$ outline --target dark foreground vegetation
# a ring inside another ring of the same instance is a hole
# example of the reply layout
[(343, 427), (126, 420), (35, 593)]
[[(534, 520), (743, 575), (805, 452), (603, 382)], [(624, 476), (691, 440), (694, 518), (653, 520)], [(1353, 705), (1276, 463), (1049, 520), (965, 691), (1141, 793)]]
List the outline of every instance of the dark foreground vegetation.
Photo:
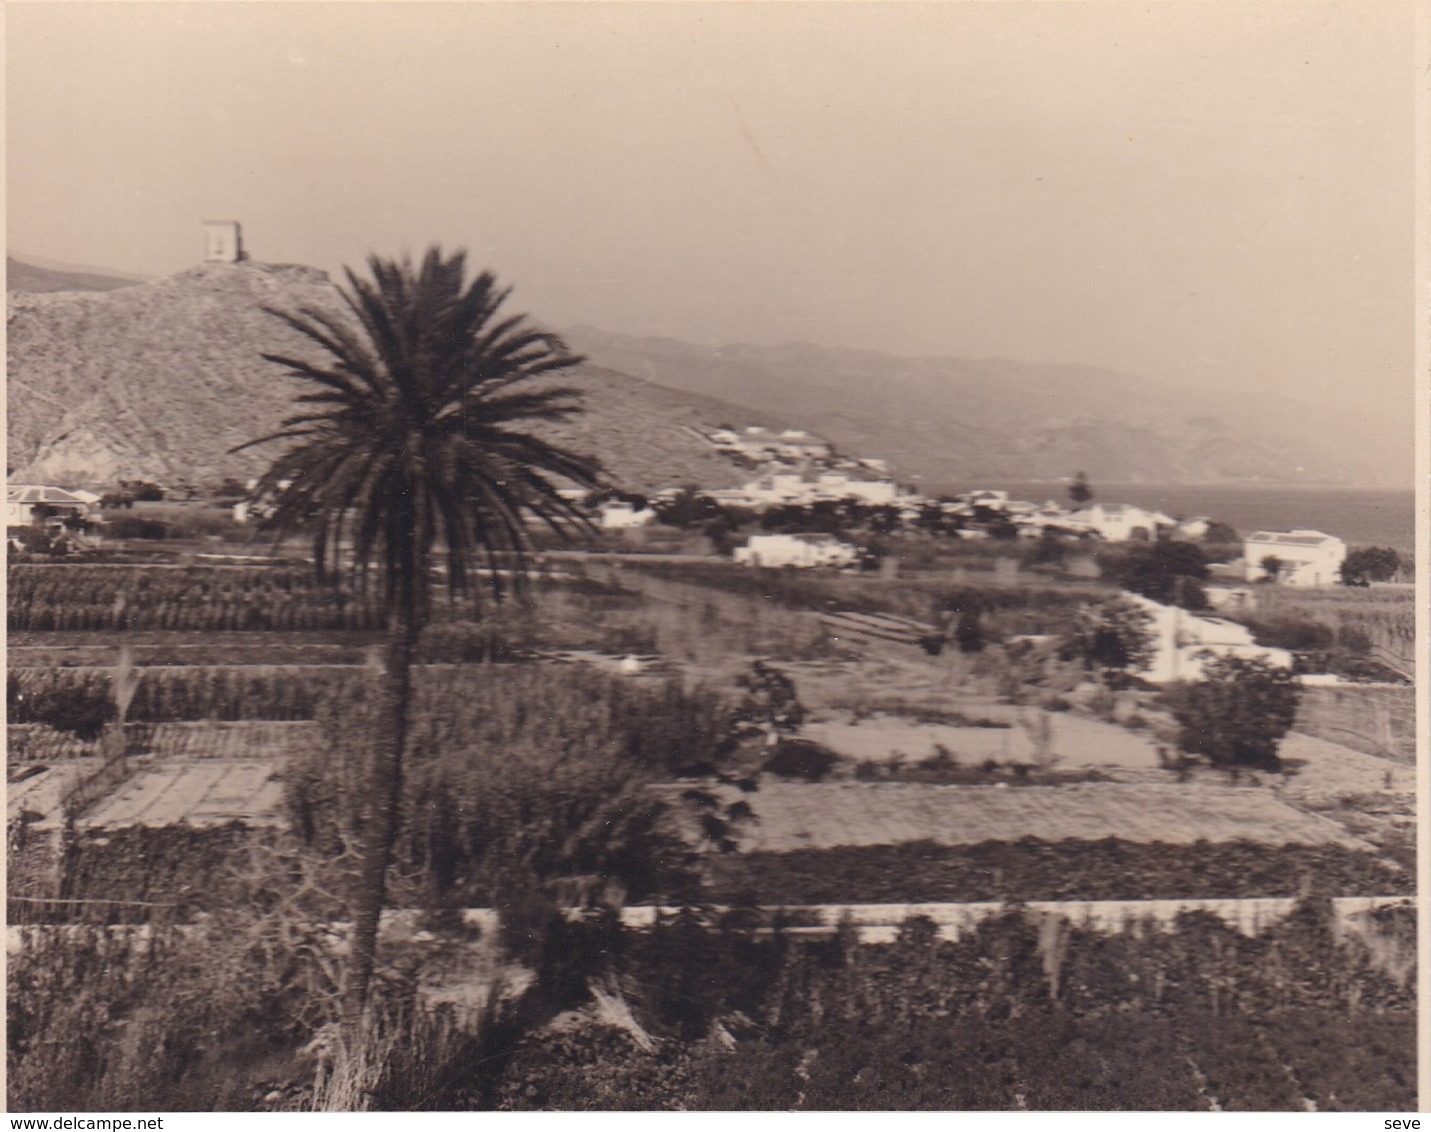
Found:
[[(1368, 965), (1369, 952), (1333, 944), (1325, 911), (1308, 904), (1281, 926), (1250, 940), (1205, 914), (1184, 915), (1171, 931), (1104, 936), (1010, 912), (956, 942), (940, 942), (928, 921), (907, 921), (896, 944), (854, 948), (847, 939), (798, 944), (783, 938), (754, 942), (735, 930), (701, 931), (695, 913), (632, 945), (625, 960), (637, 1014), (661, 1040), (647, 1053), (627, 1034), (607, 1030), (604, 1042), (551, 1031), (528, 1037), (498, 1083), (498, 1102), (512, 1108), (907, 1109), (1194, 1109), (1265, 1110), (1358, 1108), (1413, 1097), (1410, 991)], [(1410, 931), (1408, 911), (1387, 931)]]
[(1094, 841), (1022, 839), (953, 846), (924, 842), (733, 855), (712, 861), (708, 893), (719, 902), (747, 899), (762, 903), (816, 904), (835, 903), (1190, 899), (1296, 897), (1311, 889), (1330, 896), (1411, 894), (1416, 880), (1411, 854), (1402, 869), (1373, 854), (1337, 845), (1271, 844), (1243, 841), (1179, 845), (1106, 839)]
[(494, 944), (537, 974), (528, 986), (501, 982), (468, 957), (465, 975), (478, 991), (472, 1009), (435, 1004), (433, 992), (475, 948), (471, 931), (432, 924), (425, 943), (384, 946), (371, 1025), (361, 1050), (344, 1047), (335, 1028), (337, 984), (330, 937), (296, 905), (232, 908), (188, 928), (155, 922), (144, 935), (76, 925), (12, 955), (9, 979), (9, 1102), (20, 1111), (349, 1108), (418, 1109), (1062, 1109), (1390, 1110), (1414, 1108), (1414, 912), (1387, 908), (1357, 930), (1338, 930), (1329, 904), (1313, 900), (1258, 936), (1246, 937), (1207, 914), (1184, 914), (1167, 931), (1135, 926), (1121, 934), (1101, 934), (1011, 909), (954, 942), (941, 941), (928, 920), (909, 920), (893, 945), (858, 945), (849, 927), (824, 938), (793, 935), (759, 912), (691, 909), (644, 932), (622, 930), (601, 913), (569, 925), (537, 903), (508, 911)]

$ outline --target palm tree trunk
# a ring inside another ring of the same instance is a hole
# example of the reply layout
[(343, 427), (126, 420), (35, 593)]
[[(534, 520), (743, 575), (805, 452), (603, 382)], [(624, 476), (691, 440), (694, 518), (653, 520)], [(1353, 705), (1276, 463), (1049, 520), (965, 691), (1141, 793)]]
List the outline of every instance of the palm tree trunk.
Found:
[(378, 685), (378, 719), (369, 784), (361, 809), (367, 814), (361, 832), (360, 863), (351, 902), (353, 924), (352, 947), (343, 994), (344, 1021), (355, 1025), (360, 1022), (368, 999), (374, 965), (380, 917), (386, 901), (386, 876), (397, 831), (402, 789), (403, 754), (408, 727), (412, 685), (411, 670), (421, 625), (411, 611), (397, 610), (391, 615), (383, 666)]

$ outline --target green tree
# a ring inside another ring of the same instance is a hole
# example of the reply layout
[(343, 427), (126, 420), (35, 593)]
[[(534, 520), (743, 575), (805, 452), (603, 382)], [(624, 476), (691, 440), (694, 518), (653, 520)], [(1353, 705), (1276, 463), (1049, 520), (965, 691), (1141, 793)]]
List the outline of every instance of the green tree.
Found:
[(954, 632), (954, 638), (961, 652), (968, 654), (981, 652), (985, 648), (986, 640), (979, 608), (975, 606), (964, 609), (960, 614)]
[(1278, 744), (1294, 723), (1301, 687), (1289, 670), (1259, 660), (1228, 656), (1206, 662), (1201, 681), (1183, 688), (1176, 696), (1172, 714), (1180, 727), (1179, 745), (1185, 752), (1205, 755), (1214, 765), (1279, 770)]
[(796, 734), (804, 722), (805, 710), (799, 700), (794, 682), (783, 672), (756, 659), (750, 670), (737, 678), (736, 684), (745, 693), (735, 712), (735, 722), (739, 730), (763, 734), (765, 746), (774, 747), (782, 739)]
[(654, 505), (657, 521), (665, 525), (684, 530), (702, 526), (722, 516), (720, 506), (708, 496), (700, 493), (698, 488), (689, 485), (682, 488), (677, 494)]
[(361, 804), (359, 866), (352, 898), (353, 942), (344, 988), (345, 1017), (356, 1023), (367, 1001), (388, 868), (397, 829), (412, 691), (411, 668), (420, 633), (431, 617), (433, 575), (440, 551), (451, 598), (487, 587), (495, 600), (525, 584), (529, 544), (523, 515), (532, 515), (560, 532), (587, 521), (581, 510), (558, 495), (556, 476), (592, 489), (600, 487), (598, 465), (522, 430), (530, 422), (561, 420), (580, 410), (574, 390), (527, 384), (534, 378), (568, 369), (579, 362), (558, 337), (530, 327), (524, 315), (498, 315), (508, 294), (487, 271), (468, 283), (464, 254), (430, 249), (419, 264), (370, 256), (368, 279), (347, 271), (343, 314), (308, 307), (270, 312), (326, 354), (322, 362), (269, 353), (262, 356), (300, 382), (299, 409), (278, 431), (239, 447), (278, 442), (290, 444), (261, 479), (255, 494), (274, 504), (265, 526), (278, 540), (300, 534), (311, 537), (317, 576), (337, 588), (377, 589), (387, 613), (387, 640), (379, 677), (370, 783)]
[(1369, 581), (1390, 581), (1402, 566), (1401, 557), (1395, 549), (1382, 547), (1363, 547), (1349, 553), (1339, 569), (1344, 584), (1353, 585), (1365, 584)]
[(1068, 488), (1068, 496), (1073, 503), (1080, 507), (1092, 502), (1095, 494), (1084, 471), (1078, 471)]
[(1214, 545), (1236, 544), (1242, 542), (1238, 533), (1231, 525), (1221, 521), (1211, 521), (1205, 531), (1202, 541), (1207, 544)]
[(1162, 603), (1177, 605), (1190, 610), (1206, 609), (1208, 605), (1201, 583), (1208, 575), (1207, 560), (1197, 544), (1162, 539), (1150, 543), (1133, 545), (1124, 549), (1110, 550), (1100, 557), (1100, 567), (1104, 576), (1129, 591)]
[(1059, 653), (1066, 660), (1080, 660), (1088, 669), (1097, 671), (1106, 684), (1115, 685), (1123, 683), (1131, 672), (1146, 667), (1154, 657), (1154, 617), (1138, 604), (1125, 598), (1114, 598), (1097, 605), (1086, 606), (1079, 611), (1073, 625), (1060, 642)]

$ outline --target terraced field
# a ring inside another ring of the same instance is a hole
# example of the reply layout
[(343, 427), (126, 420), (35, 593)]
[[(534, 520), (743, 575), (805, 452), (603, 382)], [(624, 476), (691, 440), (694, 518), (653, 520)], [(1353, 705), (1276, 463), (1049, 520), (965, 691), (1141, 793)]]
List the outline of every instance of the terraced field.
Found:
[[(801, 784), (771, 782), (747, 799), (758, 819), (738, 827), (742, 852), (768, 853), (927, 841), (950, 846), (1037, 836), (1048, 841), (1117, 839), (1172, 844), (1245, 840), (1269, 844), (1335, 844), (1358, 849), (1371, 848), (1333, 822), (1287, 806), (1265, 789), (1199, 786), (1092, 783), (1053, 787), (945, 786), (899, 783), (841, 783)], [(728, 805), (747, 798), (733, 786), (712, 790)]]
[(954, 726), (926, 723), (881, 713), (857, 722), (841, 719), (808, 723), (801, 735), (852, 759), (886, 762), (898, 757), (914, 761), (934, 754), (941, 746), (967, 766), (991, 759), (999, 761), (1036, 762), (1035, 744), (1029, 732), (1019, 724), (1020, 719), (1048, 721), (1051, 754), (1060, 768), (1111, 767), (1152, 770), (1159, 766), (1154, 744), (1148, 737), (1108, 723), (1069, 713), (1052, 713), (1031, 709), (979, 709), (983, 713), (1007, 723), (1001, 728)]
[[(142, 741), (143, 752), (161, 760), (194, 759), (234, 759), (283, 761), (305, 749), (319, 737), (318, 725), (311, 721), (277, 721), (253, 720), (161, 723), (145, 728)], [(11, 762), (56, 761), (99, 757), (101, 742), (83, 740), (43, 725), (10, 725), (8, 738)]]
[(251, 826), (281, 824), (282, 787), (272, 761), (205, 760), (201, 761), (150, 765), (126, 781), (111, 795), (102, 799), (82, 818), (81, 825), (91, 830), (114, 829), (136, 826), (161, 827), (183, 823), (195, 827), (223, 825), (239, 819)]

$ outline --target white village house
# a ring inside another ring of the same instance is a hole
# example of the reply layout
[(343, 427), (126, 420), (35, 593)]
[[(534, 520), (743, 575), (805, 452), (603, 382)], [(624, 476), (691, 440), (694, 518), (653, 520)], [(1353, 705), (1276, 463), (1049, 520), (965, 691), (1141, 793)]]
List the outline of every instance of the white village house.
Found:
[(706, 439), (718, 449), (742, 455), (752, 460), (819, 461), (831, 457), (831, 449), (828, 442), (801, 429), (785, 429), (778, 432), (758, 426), (750, 426), (742, 431), (719, 429), (706, 434)]
[(613, 499), (602, 504), (598, 510), (600, 527), (604, 530), (630, 529), (646, 525), (655, 518), (655, 512), (651, 507), (636, 508), (634, 504), (627, 500)]
[(58, 487), (34, 485), (7, 485), (7, 527), (28, 526), (34, 521), (36, 508), (45, 508), (51, 514), (59, 518), (74, 516), (86, 518), (92, 514), (96, 498), (90, 493), (78, 494)]
[[(1256, 532), (1248, 536), (1244, 543), (1245, 581), (1252, 582), (1267, 580), (1293, 587), (1317, 587), (1331, 585), (1339, 580), (1339, 570), (1347, 555), (1347, 545), (1340, 539), (1316, 530), (1299, 529), (1288, 532)], [(1264, 564), (1270, 557), (1277, 560), (1276, 577), (1271, 577)]]
[(809, 568), (823, 566), (841, 567), (855, 564), (859, 557), (859, 548), (836, 539), (833, 535), (818, 533), (751, 535), (746, 546), (734, 549), (734, 561), (740, 564), (759, 567), (785, 567)]
[(1176, 681), (1194, 681), (1201, 678), (1204, 664), (1211, 658), (1230, 657), (1261, 660), (1278, 667), (1291, 669), (1293, 661), (1292, 653), (1287, 650), (1256, 645), (1248, 628), (1232, 621), (1189, 612), (1180, 608), (1163, 605), (1140, 595), (1126, 594), (1125, 598), (1150, 614), (1153, 619), (1150, 628), (1154, 636), (1153, 658), (1137, 675), (1151, 683), (1168, 683)]
[(1146, 510), (1129, 504), (1095, 502), (1087, 508), (1074, 513), (1071, 517), (1074, 521), (1094, 531), (1107, 541), (1154, 540), (1160, 527), (1173, 527), (1176, 521), (1162, 512)]
[(718, 489), (705, 493), (718, 502), (760, 510), (779, 505), (804, 505), (824, 501), (848, 501), (871, 505), (895, 504), (900, 498), (898, 485), (892, 481), (852, 479), (844, 473), (832, 472), (814, 476), (792, 472), (767, 475), (751, 481), (739, 489)]

